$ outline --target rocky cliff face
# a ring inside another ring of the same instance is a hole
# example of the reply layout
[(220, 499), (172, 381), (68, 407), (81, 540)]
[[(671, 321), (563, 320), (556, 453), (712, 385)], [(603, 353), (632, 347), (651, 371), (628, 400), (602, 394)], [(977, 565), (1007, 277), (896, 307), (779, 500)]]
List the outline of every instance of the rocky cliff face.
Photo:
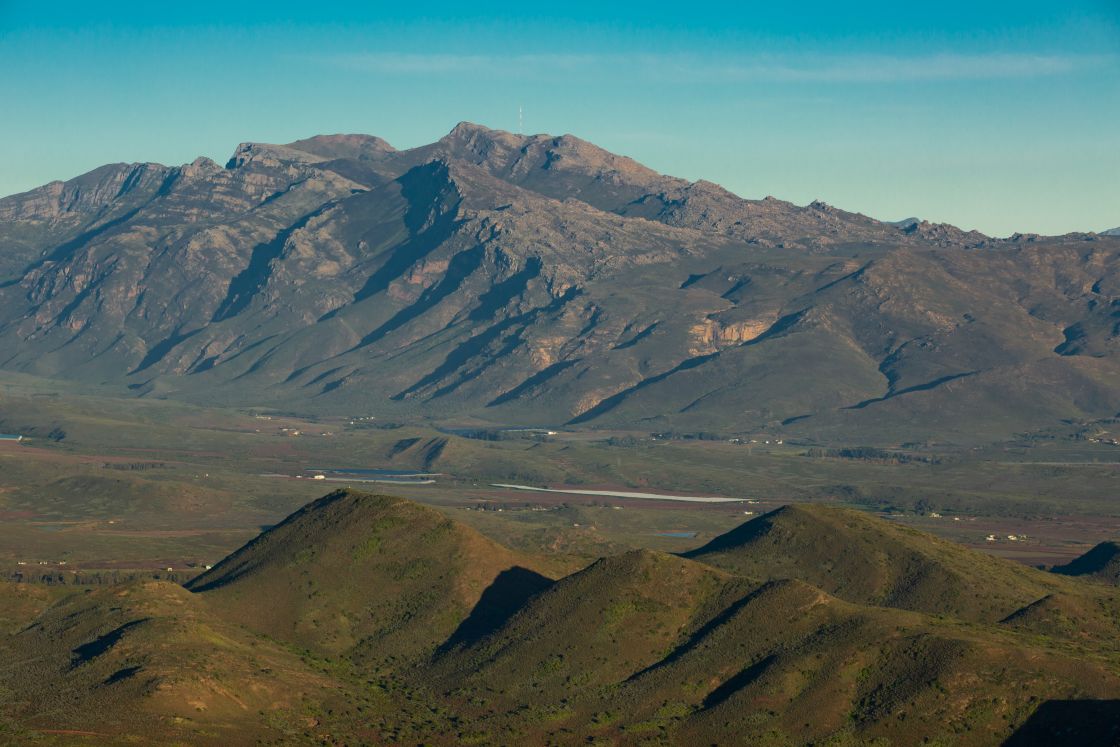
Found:
[(887, 439), (932, 433), (962, 439), (994, 436), (1068, 417), (1106, 417), (1120, 409), (1116, 345), (1120, 239), (1092, 234), (998, 240), (913, 220), (897, 227), (817, 202), (802, 208), (776, 199), (744, 200), (713, 184), (669, 178), (572, 136), (519, 136), (462, 123), (437, 143), (402, 152), (368, 135), (321, 136), (285, 145), (243, 143), (223, 168), (205, 158), (175, 169), (154, 164), (114, 165), (0, 201), (0, 366), (10, 370), (118, 384), (138, 393), (323, 412), (375, 412), (391, 417), (481, 418), (503, 423), (573, 423), (743, 431), (766, 427), (825, 434), (861, 431)]

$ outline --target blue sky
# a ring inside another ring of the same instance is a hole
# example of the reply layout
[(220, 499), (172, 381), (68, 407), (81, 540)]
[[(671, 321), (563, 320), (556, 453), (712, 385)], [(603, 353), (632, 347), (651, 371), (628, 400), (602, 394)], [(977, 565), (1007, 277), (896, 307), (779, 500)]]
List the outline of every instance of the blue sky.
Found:
[(401, 148), (436, 140), (461, 119), (516, 131), (518, 105), (525, 109), (525, 132), (572, 133), (670, 174), (715, 181), (746, 197), (775, 196), (802, 204), (817, 199), (884, 219), (919, 216), (1003, 236), (1018, 230), (1051, 233), (1120, 227), (1120, 0), (990, 2), (892, 3), (741, 3), (569, 2), (558, 5), (463, 3), (178, 3), (0, 2), (0, 194), (14, 193), (113, 161), (187, 162), (202, 154), (223, 162), (241, 140), (286, 142), (316, 133), (362, 132), (380, 135)]

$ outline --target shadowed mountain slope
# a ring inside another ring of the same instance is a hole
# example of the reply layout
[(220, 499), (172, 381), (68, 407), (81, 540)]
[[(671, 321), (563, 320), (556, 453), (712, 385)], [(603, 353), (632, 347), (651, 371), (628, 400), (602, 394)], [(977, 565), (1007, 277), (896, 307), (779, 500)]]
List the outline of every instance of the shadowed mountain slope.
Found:
[(660, 552), (637, 550), (615, 557), (603, 558), (582, 571), (566, 577), (533, 598), (509, 621), (481, 640), (457, 646), (437, 657), (434, 678), (445, 686), (487, 688), (496, 682), (509, 683), (504, 695), (529, 697), (533, 691), (573, 686), (594, 687), (624, 680), (659, 660), (667, 646), (717, 612), (726, 602), (727, 588), (737, 585), (731, 577), (713, 568)]
[(285, 145), (243, 143), (223, 167), (203, 158), (182, 167), (121, 163), (0, 200), (0, 350), (3, 369), (128, 387), (133, 393), (327, 413), (376, 412), (390, 418), (474, 418), (504, 424), (553, 424), (742, 432), (768, 427), (830, 439), (858, 432), (864, 444), (938, 438), (964, 442), (986, 441), (1072, 418), (1111, 418), (1120, 408), (1116, 307), (1120, 300), (1120, 238), (1096, 234), (998, 239), (922, 222), (892, 225), (816, 202), (804, 207), (773, 199), (745, 200), (713, 184), (667, 177), (572, 136), (516, 135), (464, 123), (436, 143), (400, 152), (372, 135), (321, 135)]
[(1092, 577), (1114, 584), (1120, 584), (1120, 544), (1112, 541), (1107, 541), (1100, 543), (1081, 556), (1066, 564), (1050, 569), (1055, 573), (1070, 576)]
[[(777, 734), (787, 735), (792, 743), (816, 743), (830, 740), (866, 743), (880, 737), (897, 744), (942, 739), (958, 744), (990, 744), (1009, 732), (1006, 721), (1019, 711), (1032, 708), (1034, 698), (1059, 696), (1085, 688), (1099, 698), (1117, 685), (1116, 675), (1098, 664), (1070, 665), (1063, 655), (1008, 641), (972, 627), (941, 623), (919, 614), (846, 603), (797, 580), (769, 582), (734, 603), (656, 665), (625, 683), (603, 706), (643, 723), (642, 718), (670, 727), (678, 744), (718, 743), (733, 734), (745, 741), (760, 741)], [(1038, 692), (1004, 689), (1012, 681), (1041, 688)]]

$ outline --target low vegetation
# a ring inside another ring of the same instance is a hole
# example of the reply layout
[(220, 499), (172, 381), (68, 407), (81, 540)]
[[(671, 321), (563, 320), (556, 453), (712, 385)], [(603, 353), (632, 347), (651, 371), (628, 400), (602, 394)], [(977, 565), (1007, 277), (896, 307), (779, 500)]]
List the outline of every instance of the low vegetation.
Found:
[(32, 740), (236, 744), (306, 741), (451, 745), (504, 743), (701, 744), (737, 741), (764, 744), (913, 744), (922, 741), (981, 745), (1046, 732), (1049, 703), (1083, 703), (1100, 716), (1120, 690), (1120, 592), (1112, 585), (1024, 568), (855, 511), (814, 505), (781, 508), (753, 519), (683, 556), (645, 549), (611, 555), (581, 567), (577, 558), (535, 557), (509, 550), (436, 511), (405, 500), (342, 490), (308, 504), (186, 585), (143, 579), (97, 589), (8, 585), (0, 603), (4, 729)]

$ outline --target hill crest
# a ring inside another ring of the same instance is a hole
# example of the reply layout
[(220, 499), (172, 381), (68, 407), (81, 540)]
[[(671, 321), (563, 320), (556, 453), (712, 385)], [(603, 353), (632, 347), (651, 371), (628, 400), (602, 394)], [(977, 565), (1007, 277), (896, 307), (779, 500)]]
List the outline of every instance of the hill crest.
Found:
[(1083, 576), (1094, 577), (1115, 584), (1120, 584), (1120, 543), (1113, 541), (1105, 541), (1098, 544), (1082, 555), (1066, 564), (1054, 567), (1051, 571), (1058, 574), (1070, 576)]
[(484, 616), (488, 610), (475, 610), (488, 590), (500, 579), (510, 593), (529, 593), (550, 583), (548, 577), (532, 569), (539, 564), (496, 543), (434, 509), (400, 498), (340, 490), (314, 501), (266, 531), (186, 586), (225, 616), (279, 639), (337, 654), (342, 653), (382, 662), (401, 662), (430, 651), (450, 638), (471, 613)]
[(1051, 592), (1055, 587), (1045, 573), (1010, 563), (859, 511), (817, 504), (791, 504), (757, 517), (683, 555), (689, 558), (750, 577), (764, 579), (787, 578), (799, 579), (847, 601), (992, 622), (996, 622)]

